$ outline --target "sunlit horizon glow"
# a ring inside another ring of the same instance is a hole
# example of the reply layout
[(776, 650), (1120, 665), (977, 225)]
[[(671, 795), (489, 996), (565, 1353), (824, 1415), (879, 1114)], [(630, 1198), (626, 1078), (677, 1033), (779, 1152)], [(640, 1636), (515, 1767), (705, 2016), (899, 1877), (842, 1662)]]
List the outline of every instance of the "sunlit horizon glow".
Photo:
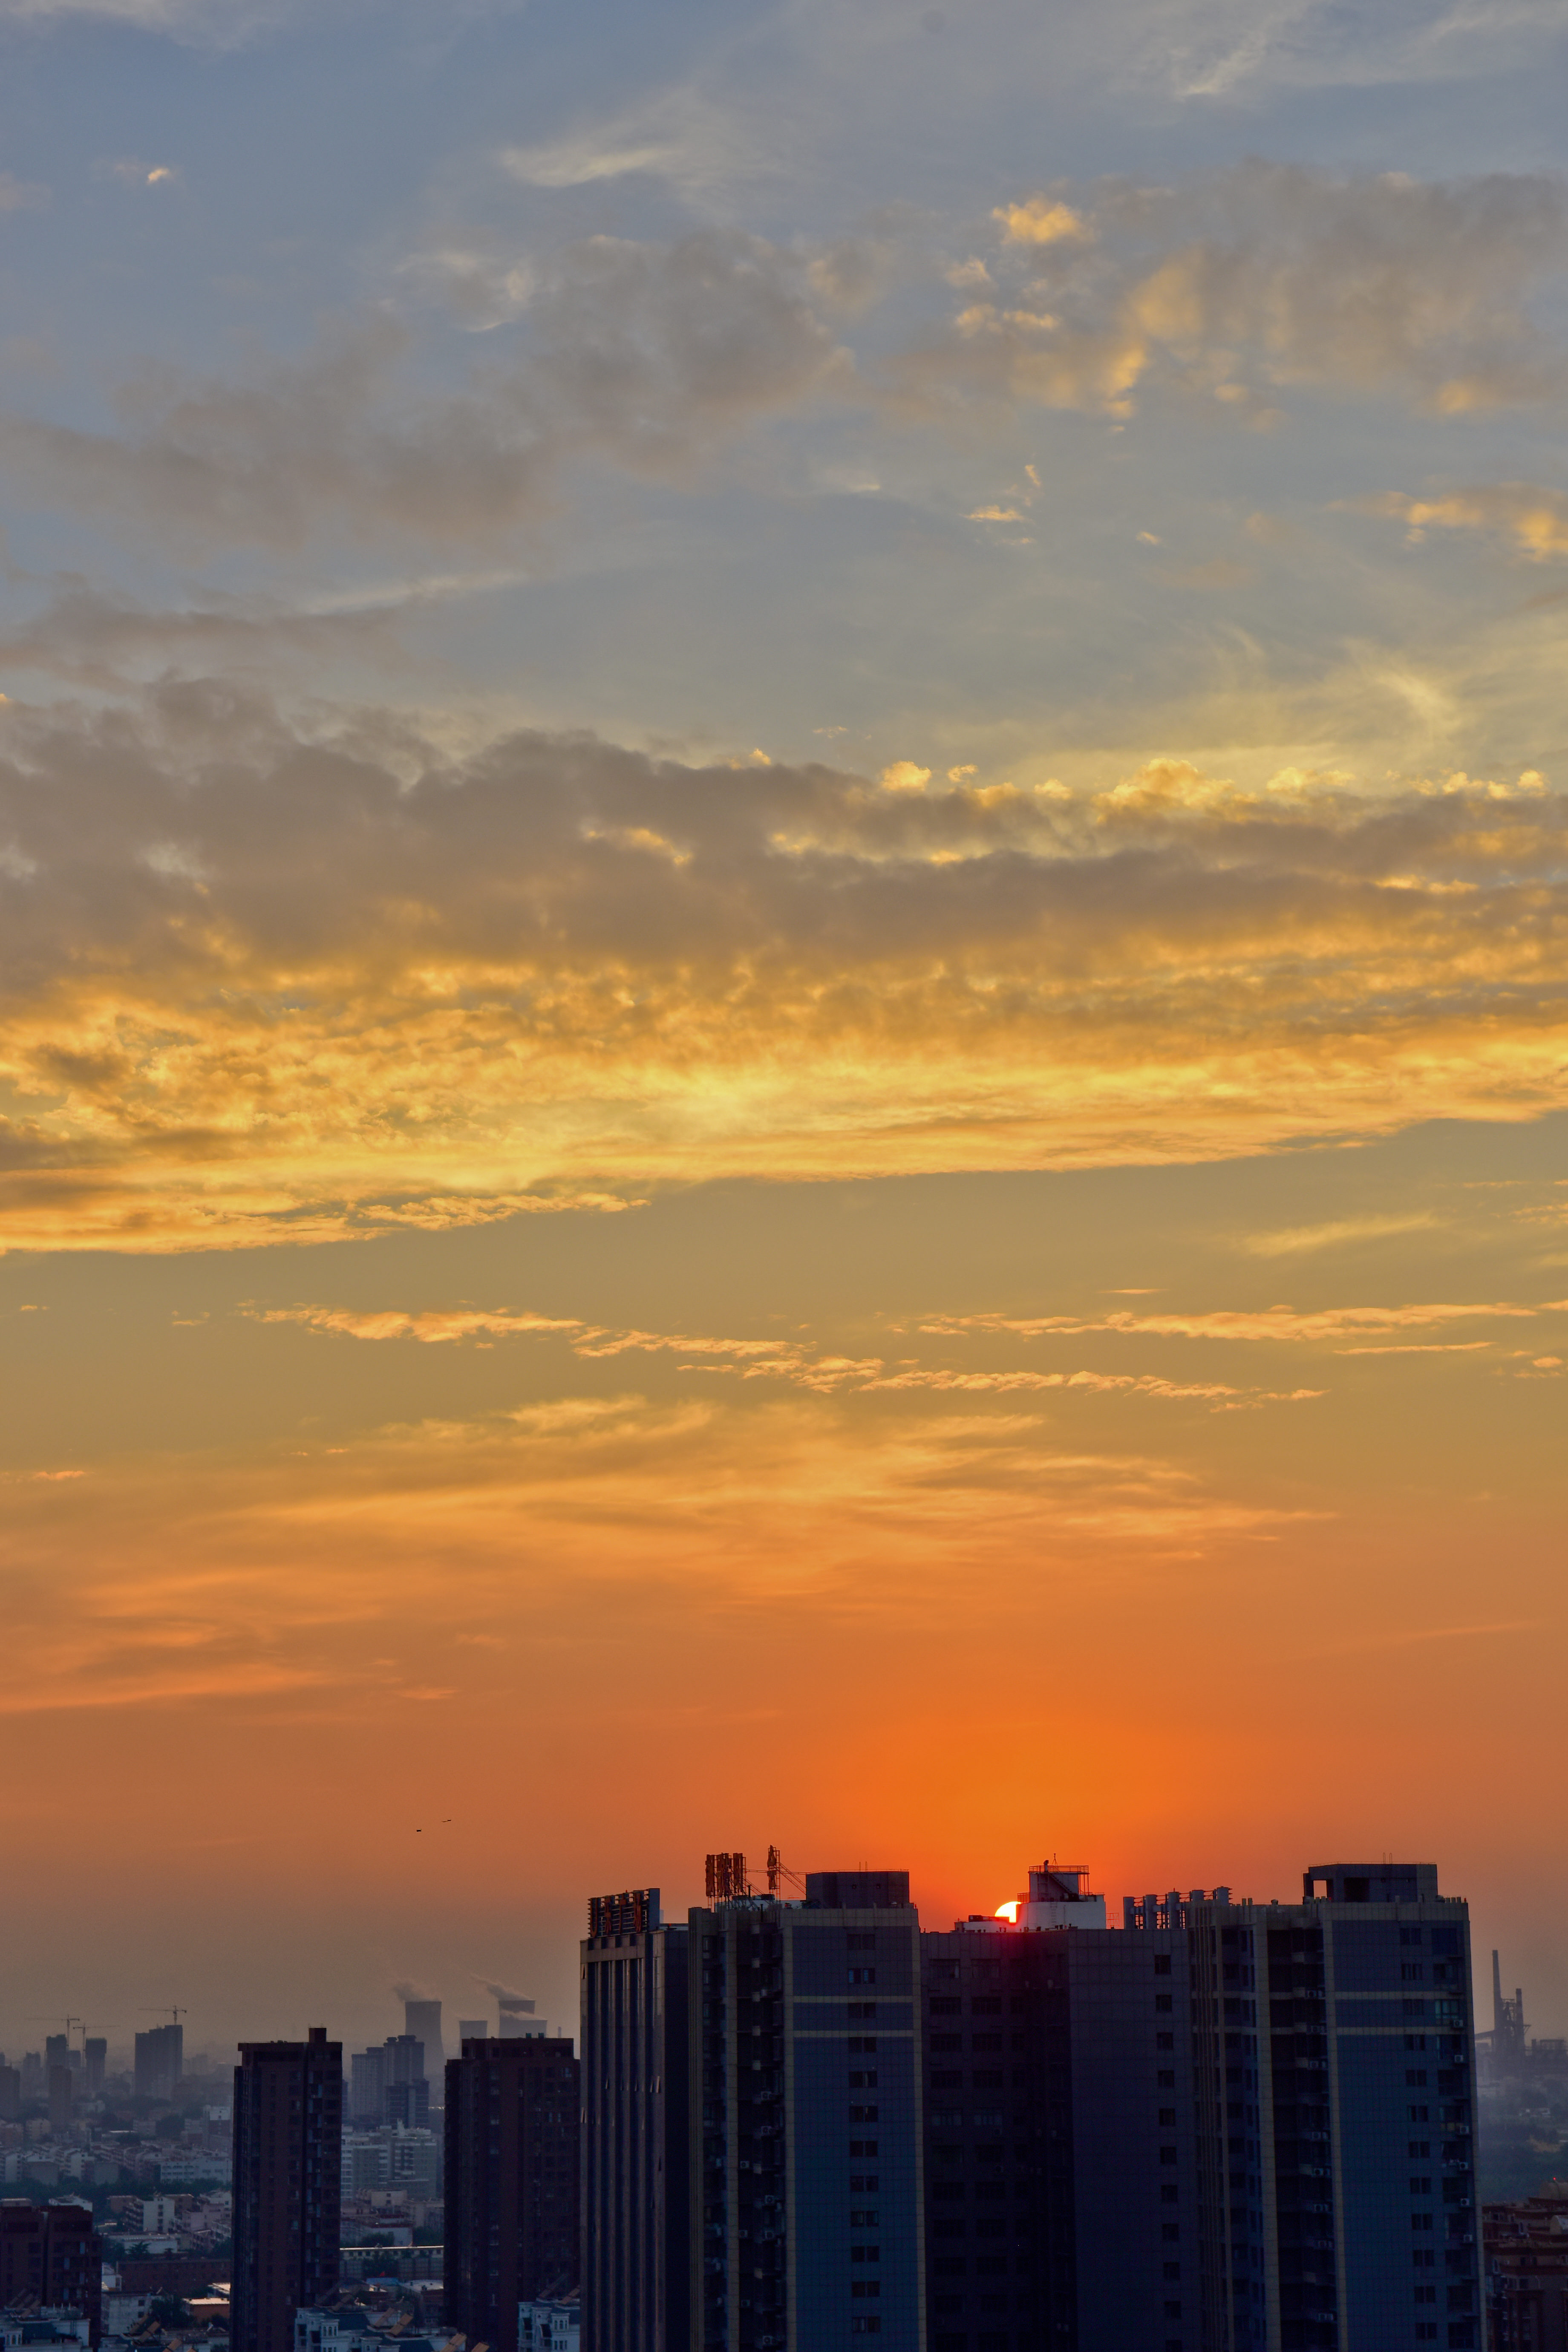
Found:
[(3, 566), (0, 571), (0, 1549), (8, 1638), (0, 1817), (24, 1906), (0, 2026), (8, 2053), (39, 2013), (191, 2000), (194, 2043), (315, 2023), (384, 2032), (392, 1984), (523, 1983), (569, 2020), (583, 1899), (632, 1883), (694, 1900), (704, 1852), (781, 1844), (794, 1867), (908, 1866), (928, 1924), (975, 1915), (1043, 1849), (1085, 1853), (1108, 1895), (1215, 1882), (1285, 1895), (1330, 1850), (1435, 1859), (1551, 2032), (1568, 2021), (1555, 1905), (1563, 1381), (1568, 1379), (1568, 755), (1564, 736), (1568, 219), (1555, 99), (1568, 36), (1552, 11), (1407, 0), (1268, 20), (1227, 0), (774, 4), (722, 30), (694, 0), (644, 16), (508, 0), (0, 0)]

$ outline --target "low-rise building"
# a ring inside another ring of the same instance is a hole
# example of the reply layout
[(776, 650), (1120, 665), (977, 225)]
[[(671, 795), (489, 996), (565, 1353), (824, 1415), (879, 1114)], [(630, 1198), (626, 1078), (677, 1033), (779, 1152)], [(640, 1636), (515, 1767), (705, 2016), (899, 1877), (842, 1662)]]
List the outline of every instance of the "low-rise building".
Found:
[(1568, 2352), (1568, 2184), (1552, 2182), (1536, 2198), (1484, 2206), (1482, 2215), (1490, 2352)]
[(519, 2312), (519, 2352), (581, 2352), (581, 2309), (578, 2293), (561, 2298), (521, 2303)]

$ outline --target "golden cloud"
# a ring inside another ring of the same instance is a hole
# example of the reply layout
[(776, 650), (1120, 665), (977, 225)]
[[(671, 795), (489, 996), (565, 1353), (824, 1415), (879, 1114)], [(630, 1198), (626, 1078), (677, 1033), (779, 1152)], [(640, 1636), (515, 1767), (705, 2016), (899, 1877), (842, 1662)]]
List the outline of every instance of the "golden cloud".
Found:
[(1518, 787), (1464, 779), (1383, 798), (1294, 770), (1256, 793), (1167, 759), (1093, 793), (933, 781), (911, 761), (880, 782), (819, 766), (686, 767), (578, 737), (510, 736), (456, 761), (374, 714), (308, 736), (248, 692), (215, 683), (158, 689), (135, 707), (0, 711), (0, 1210), (8, 1246), (172, 1249), (469, 1223), (533, 1209), (613, 1208), (653, 1184), (728, 1173), (790, 1177), (1203, 1158), (1447, 1115), (1528, 1119), (1568, 1099), (1563, 800), (1528, 775)]

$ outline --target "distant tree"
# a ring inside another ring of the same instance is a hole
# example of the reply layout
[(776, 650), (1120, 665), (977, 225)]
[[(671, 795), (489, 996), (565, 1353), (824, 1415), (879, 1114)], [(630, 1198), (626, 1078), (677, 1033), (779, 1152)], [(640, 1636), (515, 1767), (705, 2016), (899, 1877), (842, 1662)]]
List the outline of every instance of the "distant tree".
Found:
[(184, 2121), (181, 2116), (170, 2113), (159, 2116), (154, 2126), (157, 2138), (168, 2140), (181, 2138), (184, 2135)]
[(192, 2314), (186, 2303), (180, 2297), (170, 2294), (153, 2297), (149, 2308), (149, 2316), (162, 2326), (189, 2326), (192, 2321)]

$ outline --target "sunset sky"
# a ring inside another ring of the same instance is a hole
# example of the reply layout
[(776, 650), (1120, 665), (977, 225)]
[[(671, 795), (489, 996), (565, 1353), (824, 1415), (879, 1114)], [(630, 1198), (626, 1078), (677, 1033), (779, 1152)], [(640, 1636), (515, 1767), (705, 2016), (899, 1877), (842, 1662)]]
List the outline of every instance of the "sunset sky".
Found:
[(910, 1869), (928, 1925), (1000, 1904), (1052, 1852), (1110, 1895), (1203, 1885), (1288, 1898), (1327, 1859), (1435, 1859), (1542, 2032), (1568, 2032), (1562, 1752), (1568, 1278), (1568, 191), (1558, 173), (1568, 25), (1556, 0), (0, 0), (0, 1578), (1, 2048), (13, 2059), (68, 2009), (117, 2044), (177, 2001), (192, 2048), (324, 2023), (353, 2043), (398, 2029), (397, 1979), (476, 2016), (498, 1979), (570, 2027), (585, 1896), (651, 1881), (682, 1910), (710, 1848)]

